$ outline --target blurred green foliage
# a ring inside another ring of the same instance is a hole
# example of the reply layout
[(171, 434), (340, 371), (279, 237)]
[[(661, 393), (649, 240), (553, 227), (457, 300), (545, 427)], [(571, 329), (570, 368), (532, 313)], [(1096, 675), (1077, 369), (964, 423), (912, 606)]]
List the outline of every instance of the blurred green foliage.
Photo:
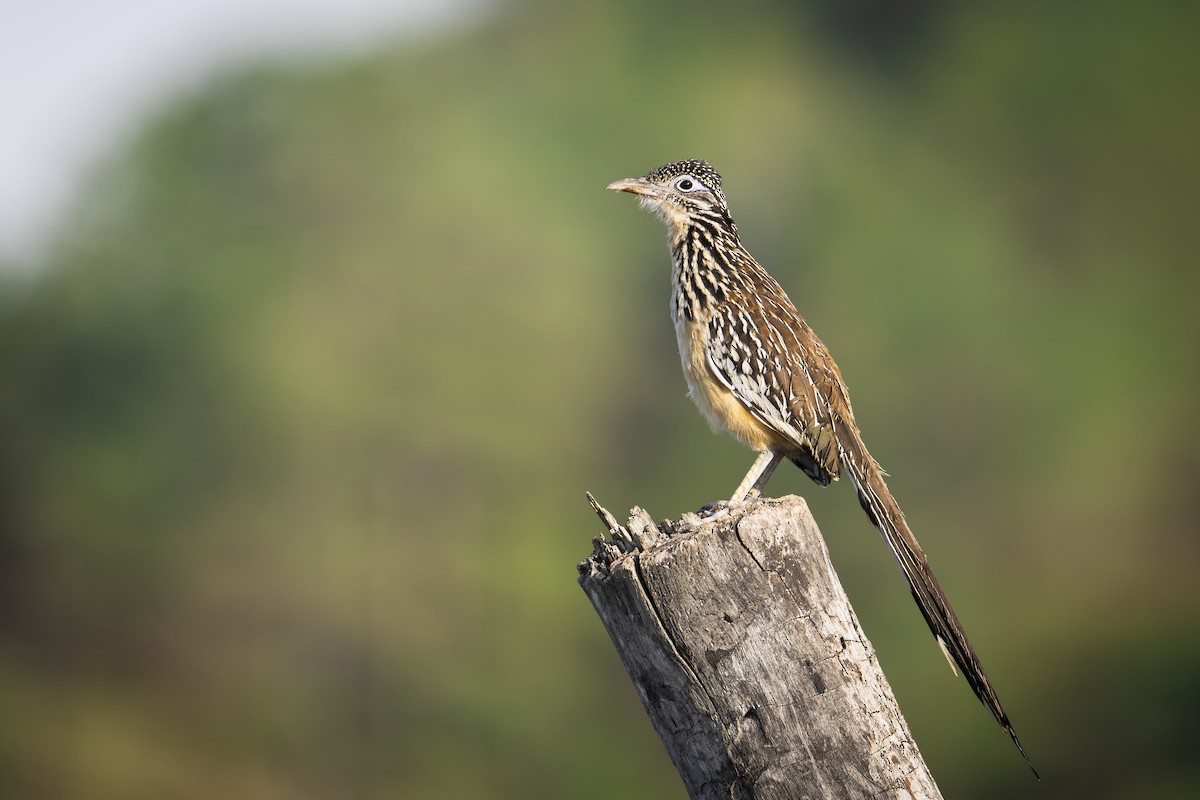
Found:
[(665, 798), (684, 794), (572, 570), (600, 530), (581, 496), (586, 487), (612, 509), (639, 503), (665, 518), (727, 495), (753, 456), (709, 432), (685, 398), (667, 312), (668, 264), (660, 226), (603, 185), (682, 156), (714, 161), (749, 248), (775, 273), (842, 363), (866, 435), (972, 635), (1045, 782), (1035, 786), (1002, 734), (944, 666), (887, 555), (844, 486), (818, 492), (797, 470), (777, 474), (771, 492), (806, 494), (927, 759), (948, 797), (1173, 798), (1193, 793), (1200, 607), (1196, 586), (1200, 290), (1197, 7), (1171, 3), (851, 4), (557, 4), (532, 1), (503, 4), (463, 31), (340, 64), (279, 67), (229, 76), (166, 112), (101, 176), (56, 253), (29, 279), (8, 278), (0, 297), (0, 759), (4, 796), (26, 798)]

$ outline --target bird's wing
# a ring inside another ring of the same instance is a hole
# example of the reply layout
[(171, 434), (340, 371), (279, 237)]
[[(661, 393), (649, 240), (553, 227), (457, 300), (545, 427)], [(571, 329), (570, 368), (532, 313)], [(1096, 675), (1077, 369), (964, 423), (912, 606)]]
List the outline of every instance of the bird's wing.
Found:
[[(787, 441), (795, 450), (783, 455), (810, 460), (819, 469), (808, 474), (823, 484), (839, 475), (839, 462), (827, 393), (835, 389), (821, 387), (830, 380), (824, 370), (814, 375), (807, 365), (815, 361), (805, 357), (809, 349), (805, 334), (814, 340), (823, 354), (824, 348), (792, 308), (790, 314), (776, 313), (767, 305), (748, 306), (729, 304), (710, 319), (705, 353), (708, 367), (718, 382), (728, 389), (753, 416)], [(826, 360), (817, 357), (815, 364)]]

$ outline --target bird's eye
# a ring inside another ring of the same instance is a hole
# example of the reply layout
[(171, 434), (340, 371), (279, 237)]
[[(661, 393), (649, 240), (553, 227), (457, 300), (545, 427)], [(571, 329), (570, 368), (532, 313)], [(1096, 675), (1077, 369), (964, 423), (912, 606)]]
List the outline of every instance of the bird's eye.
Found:
[(699, 187), (699, 183), (689, 176), (682, 176), (676, 183), (676, 188), (683, 192), (690, 192)]

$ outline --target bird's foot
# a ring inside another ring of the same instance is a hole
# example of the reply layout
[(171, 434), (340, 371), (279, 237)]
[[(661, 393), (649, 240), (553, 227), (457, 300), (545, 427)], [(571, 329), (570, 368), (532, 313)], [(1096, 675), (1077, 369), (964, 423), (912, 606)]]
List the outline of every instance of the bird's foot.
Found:
[(705, 523), (717, 520), (728, 516), (731, 510), (729, 501), (722, 500), (707, 504), (699, 510), (699, 516), (701, 521)]
[(752, 488), (742, 495), (736, 495), (728, 501), (721, 504), (731, 510), (739, 509), (756, 501), (761, 497), (761, 490), (758, 488)]
[(706, 523), (727, 517), (733, 512), (743, 508), (759, 499), (761, 493), (759, 489), (753, 488), (741, 497), (735, 497), (728, 500), (717, 501), (704, 506), (698, 511), (701, 522)]

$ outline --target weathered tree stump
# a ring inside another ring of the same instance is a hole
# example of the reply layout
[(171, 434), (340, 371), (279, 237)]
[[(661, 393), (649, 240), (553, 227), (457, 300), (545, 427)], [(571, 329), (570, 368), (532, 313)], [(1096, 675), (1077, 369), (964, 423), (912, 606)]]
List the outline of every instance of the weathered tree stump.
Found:
[(756, 501), (717, 520), (701, 522), (695, 514), (657, 526), (643, 510), (635, 508), (624, 527), (588, 496), (611, 534), (611, 541), (597, 539), (593, 553), (580, 565), (580, 582), (608, 631), (654, 725), (692, 798), (795, 800), (802, 798), (941, 798), (832, 566), (825, 544), (803, 498)]

